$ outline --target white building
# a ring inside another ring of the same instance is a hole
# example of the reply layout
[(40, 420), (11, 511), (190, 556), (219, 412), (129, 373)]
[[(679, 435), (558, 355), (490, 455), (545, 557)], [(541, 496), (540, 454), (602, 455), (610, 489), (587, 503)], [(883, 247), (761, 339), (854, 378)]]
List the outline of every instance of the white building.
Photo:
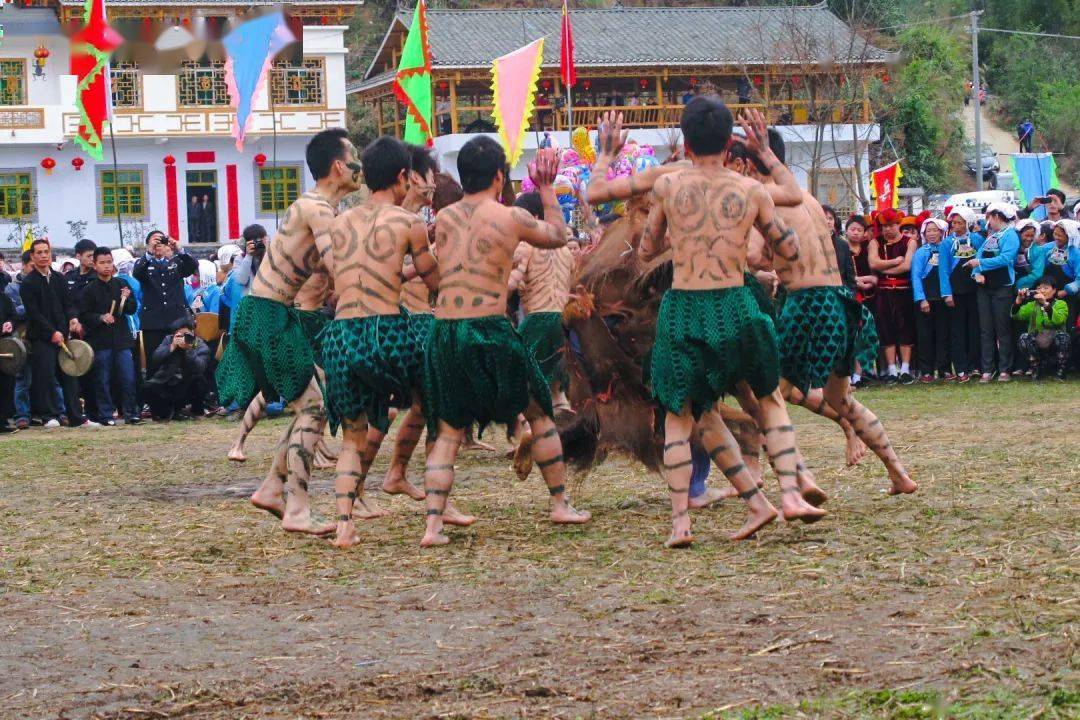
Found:
[[(287, 60), (276, 59), (266, 94), (259, 100), (243, 151), (237, 151), (231, 132), (234, 114), (228, 104), (222, 61), (214, 60), (216, 43), (209, 41), (207, 53), (170, 74), (144, 74), (136, 62), (115, 61), (112, 68), (116, 169), (113, 164), (114, 147), (106, 134), (103, 162), (94, 161), (72, 140), (80, 122), (75, 104), (76, 78), (69, 74), (69, 41), (60, 29), (82, 17), (83, 0), (20, 0), (20, 5), (0, 4), (0, 154), (0, 247), (19, 246), (28, 226), (48, 235), (57, 247), (70, 247), (82, 236), (113, 247), (120, 243), (121, 227), (125, 245), (140, 241), (155, 227), (187, 243), (200, 234), (188, 220), (192, 196), (207, 197), (210, 219), (203, 240), (216, 243), (239, 237), (244, 226), (257, 222), (272, 229), (284, 208), (313, 183), (304, 162), (304, 147), (311, 135), (323, 129), (346, 126), (344, 21), (363, 0), (292, 1), (295, 29), (303, 22), (303, 53)], [(169, 4), (140, 0), (106, 1), (110, 23), (119, 28), (126, 24), (227, 28), (240, 13), (258, 5), (271, 5), (265, 0), (180, 0)], [(42, 47), (49, 52), (43, 68), (36, 68), (35, 52)]]

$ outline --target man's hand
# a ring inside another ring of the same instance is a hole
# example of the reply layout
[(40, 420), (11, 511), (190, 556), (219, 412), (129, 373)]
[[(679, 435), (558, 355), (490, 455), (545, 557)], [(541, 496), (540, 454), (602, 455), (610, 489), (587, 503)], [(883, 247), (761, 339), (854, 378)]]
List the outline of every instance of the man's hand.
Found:
[(50, 339), (51, 343), (59, 347), (64, 341), (63, 335), (58, 331), (53, 333)]
[(69, 324), (69, 332), (73, 335), (81, 337), (82, 333), (82, 327), (80, 323), (77, 318), (72, 318)]
[(749, 108), (740, 113), (739, 122), (745, 134), (745, 139), (744, 143), (747, 150), (760, 158), (772, 154), (768, 142), (768, 129), (763, 115), (756, 108)]
[(953, 296), (949, 295), (944, 298), (945, 304), (951, 308), (955, 307), (955, 302)]
[(623, 131), (623, 114), (609, 111), (602, 115), (599, 131), (600, 154), (611, 162), (619, 154), (628, 139), (629, 131)]
[(0, 326), (0, 333), (5, 334), (9, 334), (13, 332), (13, 326), (12, 322), (8, 321), (9, 322), (4, 322), (2, 326)]
[(981, 274), (976, 274), (974, 277), (975, 282), (978, 284), (985, 284), (985, 276)]
[(256, 249), (255, 244), (253, 240), (248, 240), (245, 244), (245, 255), (250, 256), (254, 254)]
[(1064, 290), (1060, 290), (1056, 292), (1056, 297), (1060, 299), (1065, 299), (1067, 296), (1067, 292)]
[(980, 262), (978, 259), (973, 258), (965, 263), (964, 262), (964, 266), (970, 268), (974, 268), (978, 266)]
[(537, 151), (534, 161), (529, 166), (529, 176), (538, 188), (550, 187), (558, 173), (558, 160), (557, 155), (553, 149), (542, 149)]
[(114, 316), (110, 313), (101, 315), (100, 319), (102, 323), (109, 325), (114, 324), (115, 320)]
[(929, 313), (931, 308), (929, 302), (925, 300), (919, 302), (919, 308), (922, 313), (927, 314)]
[(779, 283), (779, 278), (776, 272), (760, 270), (755, 272), (755, 277), (758, 282), (763, 285), (770, 297), (775, 296)]
[(131, 294), (131, 290), (126, 286), (123, 286), (120, 294), (122, 303), (126, 301)]

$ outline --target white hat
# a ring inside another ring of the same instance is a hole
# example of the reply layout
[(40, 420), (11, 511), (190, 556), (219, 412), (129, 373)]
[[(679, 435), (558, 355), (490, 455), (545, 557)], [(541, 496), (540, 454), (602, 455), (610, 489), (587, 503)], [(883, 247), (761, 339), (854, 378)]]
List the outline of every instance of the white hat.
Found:
[(135, 260), (128, 250), (124, 248), (118, 248), (111, 251), (113, 257), (114, 263), (118, 268), (121, 264)]
[(958, 215), (964, 219), (967, 225), (971, 225), (975, 223), (977, 219), (975, 212), (969, 207), (961, 205), (957, 205), (950, 210), (949, 219), (954, 215)]
[(217, 254), (219, 265), (228, 265), (232, 263), (237, 255), (241, 253), (240, 247), (234, 243), (226, 243), (220, 247)]
[(1029, 218), (1018, 221), (1014, 227), (1018, 234), (1020, 233), (1025, 229), (1030, 227), (1038, 233), (1039, 229), (1039, 224)]
[(1063, 219), (1054, 223), (1054, 228), (1061, 227), (1065, 230), (1068, 239), (1068, 243), (1070, 247), (1080, 248), (1080, 223), (1075, 220), (1067, 219)]
[(198, 262), (198, 274), (200, 287), (206, 287), (216, 283), (217, 273), (217, 266), (212, 261), (201, 259)]
[(925, 231), (928, 225), (932, 225), (938, 228), (943, 236), (946, 234), (948, 227), (947, 223), (943, 220), (939, 218), (929, 218), (923, 222), (920, 228), (920, 235), (925, 237)]
[(1017, 207), (1010, 203), (991, 203), (986, 209), (985, 214), (998, 213), (1005, 217), (1008, 220), (1014, 220), (1017, 215)]

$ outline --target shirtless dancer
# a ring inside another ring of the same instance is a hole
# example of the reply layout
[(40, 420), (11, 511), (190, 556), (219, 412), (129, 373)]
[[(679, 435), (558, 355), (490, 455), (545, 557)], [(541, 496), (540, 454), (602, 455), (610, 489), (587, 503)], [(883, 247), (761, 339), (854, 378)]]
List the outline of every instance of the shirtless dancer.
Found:
[(557, 248), (566, 244), (563, 218), (552, 187), (559, 163), (551, 150), (540, 150), (529, 172), (543, 200), (545, 221), (539, 221), (520, 208), (508, 208), (497, 201), (503, 188), (506, 157), (502, 147), (488, 136), (477, 136), (464, 145), (458, 155), (458, 170), (466, 197), (441, 211), (436, 220), (436, 241), (442, 276), (434, 323), (428, 342), (424, 384), (429, 430), (437, 426), (437, 436), (426, 465), (427, 527), (420, 546), (426, 547), (448, 544), (449, 538), (443, 534), (444, 512), (454, 478), (454, 462), (466, 428), (476, 419), (482, 428), (491, 421), (508, 424), (523, 412), (535, 435), (531, 451), (551, 495), (551, 521), (558, 523), (585, 523), (591, 516), (570, 506), (565, 490), (566, 472), (559, 436), (552, 417), (551, 395), (543, 374), (506, 317), (506, 299), (514, 252), (521, 240), (540, 248)]
[[(406, 469), (425, 426), (425, 420), (419, 402), (413, 402), (399, 429), (390, 466), (382, 484), (382, 490), (388, 494), (404, 494), (417, 501), (424, 500), (425, 494), (406, 479)], [(403, 268), (408, 277), (402, 284), (400, 290), (400, 304), (409, 319), (416, 345), (415, 352), (422, 354), (433, 317), (432, 312), (431, 291), (425, 279), (416, 274), (411, 254), (405, 254)], [(407, 144), (411, 162), (407, 192), (401, 204), (403, 209), (419, 216), (420, 209), (432, 206), (436, 185), (437, 166), (429, 148)], [(360, 486), (364, 483), (389, 429), (382, 421), (368, 418), (369, 424), (361, 467)], [(364, 507), (373, 514), (360, 516), (366, 518), (389, 514), (368, 500)], [(419, 386), (411, 389), (417, 392), (421, 390)], [(419, 374), (415, 379), (422, 384)]]
[[(818, 410), (806, 402), (814, 388), (824, 387), (824, 400), (832, 410), (846, 420), (866, 445), (876, 453), (886, 467), (892, 484), (890, 494), (914, 493), (917, 489), (897, 456), (879, 419), (855, 399), (850, 390), (850, 376), (853, 372), (861, 325), (861, 309), (853, 293), (843, 284), (824, 211), (812, 195), (805, 193), (803, 204), (794, 208), (777, 208), (777, 215), (803, 239), (796, 257), (775, 251), (767, 242), (761, 252), (776, 270), (788, 294), (777, 322), (781, 356), (781, 393), (790, 401)], [(783, 163), (785, 152), (782, 138), (775, 131), (770, 133), (770, 144), (774, 155)]]
[[(605, 169), (618, 155), (627, 138), (627, 133), (622, 131), (622, 116), (610, 112), (605, 114), (600, 132), (601, 154), (594, 170), (595, 178), (589, 187), (588, 202), (594, 202), (627, 199), (635, 195), (648, 192), (666, 175), (693, 166), (687, 162), (663, 165), (632, 176), (611, 181), (605, 180)], [(761, 163), (772, 168), (776, 182), (765, 189), (775, 205), (793, 205), (801, 202), (802, 192), (790, 171), (773, 156), (768, 146), (762, 140), (766, 134), (766, 125), (763, 117), (757, 110), (747, 113), (742, 124), (745, 138), (752, 143), (753, 153)], [(715, 448), (720, 440), (726, 442), (727, 429), (720, 413), (708, 407), (696, 422), (695, 432), (708, 447)], [(738, 398), (746, 411), (758, 419), (760, 427), (767, 427), (751, 388), (745, 383), (738, 383)], [(727, 461), (714, 454), (712, 459), (722, 471), (746, 465), (751, 468), (751, 474), (760, 485), (760, 469), (756, 456), (743, 454), (741, 464)], [(803, 463), (796, 449), (796, 479), (800, 488), (816, 488), (813, 477)], [(800, 500), (786, 496), (785, 516), (819, 517), (817, 513), (808, 513)], [(756, 286), (750, 286), (763, 312), (764, 304)], [(741, 531), (732, 536), (736, 539), (748, 536)], [(768, 277), (771, 273), (764, 273), (765, 279), (775, 282), (775, 277)], [(730, 497), (726, 491), (720, 491), (720, 498)], [(716, 497), (717, 493), (713, 492), (706, 502)], [(690, 500), (690, 507), (700, 505)], [(744, 270), (744, 284), (747, 277)]]
[[(515, 253), (515, 266), (510, 278), (510, 291), (518, 290), (525, 316), (517, 331), (540, 366), (551, 389), (553, 408), (556, 413), (571, 410), (565, 391), (569, 382), (563, 358), (563, 348), (565, 344), (562, 315), (569, 297), (569, 284), (575, 261), (571, 251), (567, 246), (556, 248), (538, 248), (522, 242)], [(538, 192), (529, 192), (518, 198), (514, 205), (526, 210), (537, 219), (543, 219), (542, 201)]]
[(420, 382), (422, 354), (417, 352), (408, 316), (400, 312), (403, 257), (410, 253), (418, 273), (433, 290), (438, 284), (438, 269), (430, 251), (426, 226), (419, 216), (398, 206), (406, 196), (412, 160), (406, 145), (393, 137), (381, 137), (363, 150), (363, 178), (371, 193), (365, 204), (346, 211), (332, 224), (333, 282), (339, 298), (335, 318), (323, 332), (323, 354), (327, 383), (327, 397), (331, 420), (342, 422), (343, 440), (335, 481), (337, 521), (334, 545), (348, 548), (357, 541), (353, 516), (354, 504), (363, 491), (363, 461), (369, 421), (379, 427), (388, 427), (388, 409), (412, 404), (415, 388)]
[[(321, 364), (321, 355), (316, 336), (330, 319), (323, 310), (332, 287), (326, 267), (321, 267), (300, 287), (293, 304), (297, 309), (297, 316), (313, 349), (317, 377), (322, 378)], [(237, 437), (227, 455), (229, 460), (237, 462), (245, 462), (247, 458), (244, 449), (246, 439), (264, 415), (267, 407), (267, 402), (260, 390), (248, 406), (241, 422)], [(337, 458), (326, 446), (324, 438), (321, 434), (316, 446), (313, 468), (324, 469), (333, 467), (333, 463)]]
[(356, 153), (345, 129), (330, 129), (315, 135), (306, 148), (307, 165), (317, 184), (314, 191), (303, 194), (287, 210), (253, 282), (250, 293), (237, 305), (235, 331), (215, 374), (223, 403), (248, 404), (260, 389), (265, 397), (283, 397), (296, 412), (275, 452), (270, 472), (251, 498), (252, 504), (281, 518), (284, 530), (320, 535), (331, 533), (335, 526), (317, 521), (311, 516), (308, 491), (313, 451), (326, 418), (322, 395), (315, 379), (315, 356), (292, 306), (301, 287), (329, 256), (331, 245), (329, 233), (337, 205), (345, 195), (357, 189), (360, 167), (356, 162)]
[[(652, 393), (666, 411), (664, 465), (673, 511), (673, 526), (667, 547), (686, 547), (693, 542), (688, 502), (691, 458), (690, 437), (696, 418), (715, 408), (722, 395), (735, 392), (744, 381), (758, 400), (769, 459), (781, 486), (784, 518), (814, 522), (826, 513), (804, 501), (797, 481), (795, 435), (783, 398), (778, 394), (779, 356), (774, 325), (744, 282), (750, 229), (757, 226), (773, 253), (795, 260), (799, 257), (799, 237), (776, 216), (772, 199), (762, 185), (725, 169), (723, 161), (733, 130), (733, 117), (725, 105), (717, 99), (697, 96), (684, 109), (681, 124), (687, 154), (694, 167), (679, 170), (658, 180), (653, 190), (655, 197), (639, 250), (646, 260), (672, 247), (675, 278), (661, 305), (652, 360)], [(732, 539), (746, 538), (777, 517), (775, 511), (741, 461), (739, 446), (724, 425), (701, 435), (707, 451), (720, 460), (724, 473), (748, 503), (748, 519)]]

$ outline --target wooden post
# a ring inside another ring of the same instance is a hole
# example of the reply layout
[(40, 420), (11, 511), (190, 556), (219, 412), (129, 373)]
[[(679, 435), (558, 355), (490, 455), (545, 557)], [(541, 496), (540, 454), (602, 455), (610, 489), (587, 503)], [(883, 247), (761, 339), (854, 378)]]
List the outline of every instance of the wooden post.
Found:
[(455, 74), (450, 80), (450, 102), (451, 124), (451, 133), (458, 133), (459, 124), (458, 119), (457, 84), (459, 75)]
[[(552, 103), (553, 123), (553, 130), (558, 131), (562, 129), (562, 117), (563, 113), (556, 107), (557, 103)], [(557, 75), (554, 80), (554, 90), (553, 97), (558, 98), (563, 97), (561, 78)]]
[(393, 98), (394, 122), (394, 134), (398, 139), (402, 138), (403, 134), (401, 126), (400, 111), (399, 103), (396, 97)]
[(657, 127), (664, 127), (666, 124), (666, 111), (664, 98), (663, 79), (661, 75), (657, 74), (655, 78), (656, 101), (658, 106), (657, 117)]
[(383, 110), (382, 97), (376, 99), (376, 112), (377, 132), (378, 136), (382, 136), (384, 134), (383, 129)]
[(763, 72), (763, 95), (765, 106), (765, 116), (766, 122), (770, 124), (772, 123), (771, 110), (771, 78), (767, 68)]

